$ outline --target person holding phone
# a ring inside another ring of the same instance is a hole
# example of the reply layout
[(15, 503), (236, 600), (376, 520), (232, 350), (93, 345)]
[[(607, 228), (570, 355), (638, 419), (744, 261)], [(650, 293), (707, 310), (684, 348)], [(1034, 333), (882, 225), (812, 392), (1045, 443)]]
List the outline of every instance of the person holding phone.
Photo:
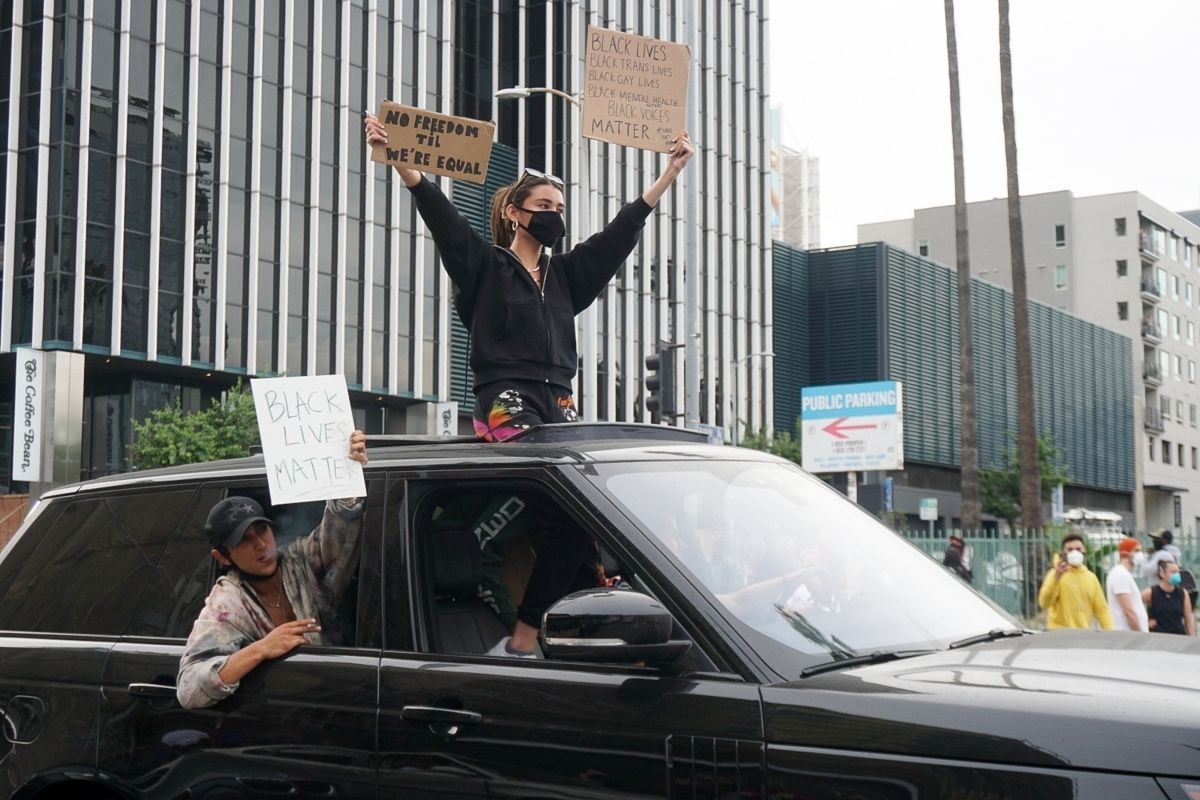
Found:
[(1047, 629), (1070, 628), (1087, 629), (1093, 627), (1093, 621), (1106, 630), (1114, 630), (1114, 624), (1098, 577), (1084, 565), (1086, 546), (1082, 534), (1072, 532), (1064, 536), (1060, 553), (1055, 554), (1052, 566), (1043, 580), (1038, 597), (1039, 606), (1047, 611)]

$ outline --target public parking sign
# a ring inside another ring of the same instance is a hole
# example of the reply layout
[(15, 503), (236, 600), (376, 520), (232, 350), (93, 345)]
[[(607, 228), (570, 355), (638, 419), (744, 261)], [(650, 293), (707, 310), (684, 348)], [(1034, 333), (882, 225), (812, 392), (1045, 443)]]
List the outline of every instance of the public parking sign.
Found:
[(874, 470), (903, 470), (902, 387), (896, 380), (857, 384), (811, 387), (802, 390), (801, 420), (802, 424), (802, 459), (804, 470), (816, 473), (829, 473)]

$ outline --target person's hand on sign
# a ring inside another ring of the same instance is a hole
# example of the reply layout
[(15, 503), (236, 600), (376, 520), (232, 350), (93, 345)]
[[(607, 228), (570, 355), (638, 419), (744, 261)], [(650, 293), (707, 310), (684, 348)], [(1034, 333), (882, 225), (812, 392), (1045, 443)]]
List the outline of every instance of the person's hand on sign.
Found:
[(687, 131), (683, 131), (675, 136), (672, 142), (672, 148), (669, 152), (670, 159), (662, 174), (643, 194), (643, 199), (650, 206), (656, 206), (667, 188), (671, 186), (677, 177), (688, 163), (695, 151), (695, 147)]
[[(374, 148), (387, 146), (387, 131), (377, 116), (368, 112), (364, 114), (364, 130), (367, 144)], [(419, 171), (394, 165), (405, 185), (411, 188), (421, 182), (422, 177)]]
[(366, 451), (366, 435), (360, 430), (354, 430), (350, 437), (350, 441), (349, 458), (358, 462), (364, 466), (368, 464), (368, 457)]

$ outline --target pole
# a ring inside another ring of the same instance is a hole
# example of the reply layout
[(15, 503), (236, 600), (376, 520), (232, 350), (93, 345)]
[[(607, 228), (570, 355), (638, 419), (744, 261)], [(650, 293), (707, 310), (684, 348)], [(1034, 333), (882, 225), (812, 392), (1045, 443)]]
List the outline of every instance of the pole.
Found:
[[(697, 199), (698, 181), (693, 179), (700, 165), (684, 170), (682, 189), (685, 195), (685, 216), (684, 279), (686, 292), (685, 321), (686, 330), (685, 347), (685, 428), (696, 429), (700, 423), (700, 316), (699, 307), (701, 270), (697, 258), (697, 239), (700, 223)], [(683, 40), (691, 47), (692, 58), (689, 68), (689, 97), (686, 116), (688, 132), (695, 138), (699, 125), (697, 102), (699, 90), (697, 24), (695, 12), (695, 0), (685, 0), (681, 5)], [(713, 390), (711, 375), (708, 389)], [(736, 413), (734, 438), (736, 442)]]
[(731, 428), (731, 443), (733, 447), (737, 447), (739, 439), (738, 432), (739, 425), (738, 421), (739, 411), (739, 377), (740, 365), (739, 361), (735, 359), (732, 363), (733, 390), (732, 401), (733, 418)]
[[(581, 401), (584, 421), (595, 422), (598, 418), (597, 360), (596, 356), (597, 336), (596, 303), (591, 303), (581, 316), (581, 334), (580, 353), (582, 360)], [(577, 132), (577, 147), (581, 161), (579, 187), (582, 198), (578, 205), (581, 211), (580, 242), (591, 234), (592, 206), (591, 179), (592, 168), (590, 143), (582, 131), (582, 119), (579, 117)], [(612, 368), (610, 364), (609, 369), (611, 375)]]

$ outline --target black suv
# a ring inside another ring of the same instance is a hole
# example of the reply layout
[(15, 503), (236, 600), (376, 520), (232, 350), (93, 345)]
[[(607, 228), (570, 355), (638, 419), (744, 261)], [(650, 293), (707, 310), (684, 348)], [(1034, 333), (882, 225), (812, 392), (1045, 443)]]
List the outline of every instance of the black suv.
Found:
[[(372, 446), (358, 573), (337, 611), (343, 636), (338, 646), (304, 647), (249, 674), (233, 696), (205, 710), (184, 710), (173, 687), (183, 644), (216, 576), (202, 527), (210, 506), (232, 493), (267, 499), (262, 457), (112, 477), (56, 490), (42, 498), (0, 560), (0, 796), (16, 798), (648, 798), (1171, 798), (1200, 799), (1200, 644), (1190, 637), (1081, 631), (1032, 634), (864, 511), (787, 462), (752, 451), (704, 445), (663, 428), (557, 425), (502, 445), (456, 442)], [(544, 615), (542, 661), (488, 655), (505, 630), (499, 613), (523, 591), (537, 531), (505, 531), (503, 547), (483, 547), (536, 503), (555, 507), (593, 537), (606, 584), (569, 594)], [(320, 504), (268, 508), (281, 540), (308, 532), (321, 511)]]

